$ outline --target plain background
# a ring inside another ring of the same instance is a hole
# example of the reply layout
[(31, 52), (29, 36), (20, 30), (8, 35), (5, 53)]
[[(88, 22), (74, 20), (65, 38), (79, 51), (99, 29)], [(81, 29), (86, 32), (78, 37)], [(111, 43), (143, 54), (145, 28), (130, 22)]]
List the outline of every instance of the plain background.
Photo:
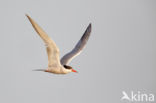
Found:
[[(128, 93), (131, 91), (141, 91), (141, 93), (156, 93), (156, 24), (156, 0), (1, 0), (0, 3), (0, 75), (0, 102), (3, 103), (75, 103), (121, 103), (122, 92), (123, 90)], [(73, 68), (80, 73), (72, 73), (65, 75), (57, 75), (41, 72), (34, 72), (33, 69), (47, 68), (47, 56), (44, 44), (32, 27), (25, 15), (25, 13), (29, 14), (49, 35), (56, 43), (60, 50), (60, 55), (61, 57), (73, 48), (82, 35), (90, 22), (92, 23), (92, 33), (86, 47), (81, 54), (74, 59), (70, 64)]]

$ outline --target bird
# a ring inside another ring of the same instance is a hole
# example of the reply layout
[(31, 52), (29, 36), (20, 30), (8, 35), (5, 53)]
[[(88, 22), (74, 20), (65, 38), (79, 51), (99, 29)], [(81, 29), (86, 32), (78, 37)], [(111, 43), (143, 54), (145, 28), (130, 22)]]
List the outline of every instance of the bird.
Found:
[(92, 27), (91, 23), (90, 22), (87, 28), (82, 36), (74, 48), (68, 53), (61, 58), (61, 59), (60, 61), (59, 53), (59, 49), (55, 43), (47, 34), (31, 17), (30, 16), (26, 14), (26, 16), (32, 25), (32, 26), (44, 42), (45, 44), (48, 57), (48, 67), (45, 69), (38, 69), (34, 71), (42, 71), (55, 74), (65, 74), (73, 72), (78, 73), (77, 71), (72, 68), (72, 67), (68, 65), (73, 58), (80, 54), (82, 50), (85, 46), (90, 36)]

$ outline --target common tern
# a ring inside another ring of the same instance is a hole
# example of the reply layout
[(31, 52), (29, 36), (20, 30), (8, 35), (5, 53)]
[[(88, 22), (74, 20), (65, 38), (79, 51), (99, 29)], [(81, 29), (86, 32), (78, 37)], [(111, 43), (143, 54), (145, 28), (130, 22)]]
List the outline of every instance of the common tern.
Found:
[(72, 72), (78, 72), (72, 68), (72, 67), (68, 65), (71, 60), (75, 57), (80, 54), (82, 50), (85, 46), (90, 36), (91, 32), (91, 22), (88, 26), (86, 30), (81, 38), (73, 49), (68, 53), (61, 58), (61, 59), (60, 61), (59, 54), (59, 49), (55, 43), (44, 31), (31, 17), (26, 14), (26, 15), (33, 27), (37, 33), (41, 38), (44, 42), (45, 43), (48, 56), (48, 65), (47, 69), (39, 69), (36, 71), (41, 71), (57, 74), (66, 74)]

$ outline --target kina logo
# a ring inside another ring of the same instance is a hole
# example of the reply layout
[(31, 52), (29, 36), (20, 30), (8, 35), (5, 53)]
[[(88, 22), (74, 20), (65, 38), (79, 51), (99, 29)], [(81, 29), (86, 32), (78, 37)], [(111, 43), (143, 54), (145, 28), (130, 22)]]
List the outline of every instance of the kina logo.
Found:
[(141, 93), (140, 91), (134, 92), (135, 91), (131, 91), (129, 94), (124, 91), (122, 91), (122, 95), (121, 100), (124, 101), (137, 102), (154, 102), (154, 94), (150, 93), (149, 94), (145, 93)]

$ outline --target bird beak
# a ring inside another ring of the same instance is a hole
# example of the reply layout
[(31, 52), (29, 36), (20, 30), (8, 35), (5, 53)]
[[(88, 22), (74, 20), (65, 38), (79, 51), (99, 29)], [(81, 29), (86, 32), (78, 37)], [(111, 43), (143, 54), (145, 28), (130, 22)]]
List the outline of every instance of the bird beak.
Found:
[(76, 70), (72, 69), (72, 72), (78, 73)]

